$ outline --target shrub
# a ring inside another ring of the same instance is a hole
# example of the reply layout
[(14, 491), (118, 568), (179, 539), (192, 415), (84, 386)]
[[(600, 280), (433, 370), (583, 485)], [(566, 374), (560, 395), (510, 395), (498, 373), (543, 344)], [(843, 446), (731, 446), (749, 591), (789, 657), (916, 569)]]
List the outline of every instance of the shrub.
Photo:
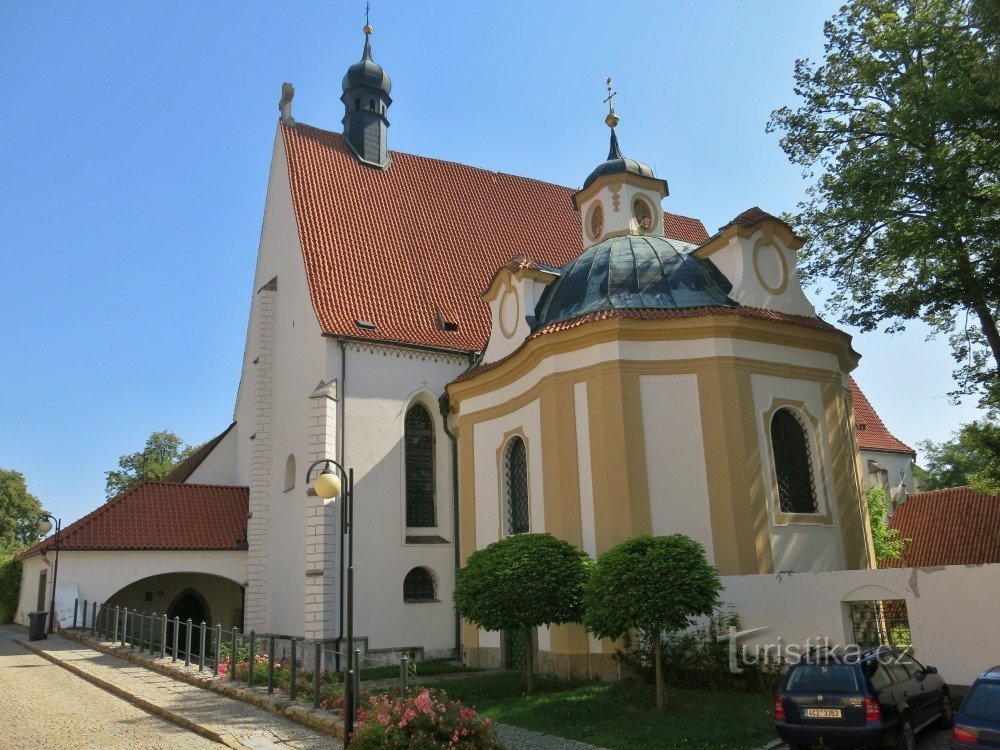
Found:
[(368, 696), (368, 706), (359, 709), (356, 726), (350, 745), (353, 750), (433, 750), (448, 748), (472, 750), (503, 750), (490, 717), (479, 717), (475, 710), (447, 697), (443, 690), (423, 689), (402, 697), (396, 691)]
[(0, 556), (0, 623), (10, 623), (16, 613), (19, 601), (21, 581), (21, 562), (13, 560), (11, 554), (3, 552)]
[[(663, 676), (666, 684), (676, 687), (771, 693), (786, 663), (772, 654), (750, 654), (755, 657), (747, 660), (741, 653), (739, 660), (740, 673), (734, 673), (730, 668), (730, 644), (726, 636), (730, 629), (741, 630), (739, 615), (731, 608), (717, 608), (706, 624), (678, 633), (670, 633), (663, 637), (661, 651)], [(628, 633), (623, 639), (623, 649), (616, 652), (616, 659), (648, 683), (653, 683), (655, 675), (653, 646), (650, 634), (644, 633), (637, 637)]]

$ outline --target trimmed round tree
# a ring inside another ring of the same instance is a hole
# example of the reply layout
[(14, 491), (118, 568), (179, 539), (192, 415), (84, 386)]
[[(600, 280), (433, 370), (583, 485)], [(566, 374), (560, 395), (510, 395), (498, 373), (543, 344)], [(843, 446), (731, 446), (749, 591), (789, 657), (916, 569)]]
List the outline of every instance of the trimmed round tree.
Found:
[(698, 615), (710, 615), (717, 604), (722, 586), (717, 570), (708, 563), (702, 545), (681, 533), (668, 536), (641, 536), (632, 538), (606, 551), (598, 557), (585, 592), (585, 627), (598, 637), (621, 638), (632, 629), (650, 635), (654, 651), (656, 686), (656, 709), (663, 709), (666, 704), (661, 658), (661, 633), (684, 630)]
[(524, 533), (507, 537), (471, 554), (465, 565), (457, 571), (453, 598), (459, 615), (478, 628), (493, 631), (524, 629), (527, 649), (526, 687), (528, 694), (534, 690), (531, 628), (545, 625), (580, 622), (582, 618), (584, 588), (589, 577), (590, 559), (585, 553), (567, 542), (547, 534)]

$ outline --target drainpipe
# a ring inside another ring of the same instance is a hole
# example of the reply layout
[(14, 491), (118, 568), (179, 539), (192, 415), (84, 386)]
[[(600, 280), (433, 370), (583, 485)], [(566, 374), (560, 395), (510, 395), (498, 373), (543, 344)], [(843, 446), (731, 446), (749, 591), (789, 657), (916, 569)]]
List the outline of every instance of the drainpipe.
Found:
[[(456, 436), (448, 429), (448, 417), (450, 405), (450, 397), (446, 390), (439, 400), (439, 408), (443, 418), (444, 431), (450, 440), (452, 448), (453, 514), (454, 562), (456, 572), (461, 567), (459, 489), (459, 465), (458, 444)], [(455, 651), (456, 659), (461, 659), (461, 619), (456, 611), (455, 618)], [(470, 368), (475, 364), (476, 352), (470, 350), (467, 354)]]
[[(345, 573), (344, 569), (345, 553), (344, 536), (346, 504), (342, 499), (340, 504), (341, 508), (340, 528), (339, 563), (338, 569), (340, 578), (338, 612), (339, 620), (338, 635), (335, 641), (335, 670), (340, 671), (340, 649), (344, 633), (345, 583)], [(344, 467), (345, 455), (344, 451), (346, 430), (345, 418), (346, 412), (346, 347), (344, 339), (338, 337), (337, 341), (341, 354), (341, 364), (340, 381), (338, 385), (337, 394), (339, 410), (338, 429), (339, 434), (338, 438), (339, 463)], [(351, 663), (349, 654), (348, 663)]]

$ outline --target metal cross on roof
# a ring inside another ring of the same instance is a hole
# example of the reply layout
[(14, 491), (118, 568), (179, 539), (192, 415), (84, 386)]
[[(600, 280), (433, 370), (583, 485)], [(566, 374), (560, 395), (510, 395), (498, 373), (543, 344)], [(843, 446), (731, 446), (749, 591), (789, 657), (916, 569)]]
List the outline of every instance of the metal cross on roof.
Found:
[(608, 96), (604, 101), (609, 104), (609, 112), (605, 120), (606, 124), (613, 130), (615, 128), (619, 121), (614, 109), (613, 97), (617, 95), (617, 92), (612, 92), (612, 79), (609, 75), (605, 81), (608, 92)]
[(618, 92), (612, 92), (612, 77), (607, 77), (605, 82), (609, 96), (603, 101), (609, 104), (609, 113), (614, 113), (613, 98)]
[(369, 26), (370, 24), (369, 16), (370, 12), (370, 1), (366, 2), (366, 26)]

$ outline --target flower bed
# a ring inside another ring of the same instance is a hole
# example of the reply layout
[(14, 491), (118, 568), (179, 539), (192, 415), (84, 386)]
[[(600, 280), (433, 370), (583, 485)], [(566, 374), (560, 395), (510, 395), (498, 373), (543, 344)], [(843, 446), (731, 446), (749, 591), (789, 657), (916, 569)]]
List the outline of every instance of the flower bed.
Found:
[(475, 710), (449, 698), (443, 690), (424, 688), (403, 696), (395, 691), (363, 697), (365, 704), (358, 710), (356, 728), (351, 739), (352, 750), (435, 750), (442, 748), (477, 750), (498, 750), (502, 748), (491, 719), (480, 716)]

